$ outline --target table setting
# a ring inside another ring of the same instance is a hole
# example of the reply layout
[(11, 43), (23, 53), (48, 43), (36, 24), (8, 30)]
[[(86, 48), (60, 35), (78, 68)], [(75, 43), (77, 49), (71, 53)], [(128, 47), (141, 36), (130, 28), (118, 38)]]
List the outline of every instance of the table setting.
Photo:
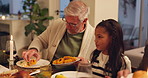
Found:
[[(80, 62), (77, 64), (77, 62), (80, 61), (80, 58), (69, 56), (65, 56), (61, 58), (53, 60), (53, 62), (49, 62), (48, 60), (42, 59), (41, 59), (37, 61), (35, 57), (30, 58), (30, 61), (28, 62), (23, 59), (18, 57), (15, 52), (16, 51), (14, 39), (13, 41), (13, 36), (12, 35), (9, 41), (8, 39), (6, 46), (7, 44), (7, 50), (6, 50), (8, 55), (9, 55), (8, 61), (8, 65), (6, 66), (4, 66), (0, 65), (0, 78), (25, 78), (23, 77), (32, 78), (97, 78), (92, 75), (92, 71), (91, 64), (89, 63)], [(61, 70), (61, 68), (65, 69), (69, 69), (68, 66), (72, 66), (75, 67), (74, 70)], [(135, 73), (132, 73), (128, 75), (127, 78), (133, 78), (134, 74)], [(76, 63), (77, 65), (77, 67), (74, 66)], [(123, 78), (125, 77), (120, 77)]]
[[(76, 70), (74, 71), (56, 71), (58, 70), (52, 67), (57, 66), (67, 66), (72, 65), (78, 61), (79, 59), (76, 58), (77, 57), (66, 56), (66, 60), (65, 57), (57, 59), (58, 60), (54, 60), (54, 62), (50, 63), (49, 61), (44, 59), (39, 59), (41, 60), (34, 62), (33, 60), (32, 65), (31, 63), (29, 67), (29, 65), (25, 65), (26, 63), (26, 61), (21, 59), (21, 60), (18, 61), (12, 65), (11, 69), (9, 68), (3, 67), (5, 66), (0, 65), (0, 78), (21, 78), (19, 77), (25, 78), (21, 76), (24, 76), (28, 78), (98, 78), (92, 75), (91, 65), (90, 63), (86, 63), (80, 62), (78, 65)], [(72, 60), (74, 61), (71, 61), (65, 63), (60, 62), (58, 62), (62, 60), (60, 59), (65, 59), (61, 61), (64, 61), (67, 60), (67, 57)], [(132, 73), (130, 74), (125, 78), (135, 78), (134, 75), (135, 73)], [(141, 73), (146, 73), (145, 71), (140, 71), (140, 73), (143, 72)], [(141, 75), (138, 75), (139, 76), (143, 75), (143, 74), (139, 74)], [(72, 59), (74, 58), (76, 59), (74, 60)], [(136, 74), (136, 78), (137, 76), (137, 74)], [(125, 77), (120, 77), (123, 78)], [(24, 74), (25, 72), (25, 76)], [(61, 64), (58, 64), (59, 63)], [(148, 76), (147, 74), (146, 75)]]
[[(19, 74), (23, 72), (24, 73), (29, 73), (26, 75), (30, 75), (30, 77), (28, 78), (57, 78), (59, 74), (60, 75), (63, 75), (63, 78), (76, 78), (78, 75), (79, 74), (79, 76), (90, 76), (87, 74), (92, 74), (90, 70), (91, 70), (91, 66), (90, 64), (88, 65), (86, 64), (78, 65), (78, 71), (57, 71), (57, 69), (54, 69), (48, 60), (43, 59), (39, 59), (41, 60), (37, 61), (33, 64), (29, 66), (30, 65), (25, 65), (28, 64), (25, 60), (20, 60), (15, 63), (13, 64), (15, 65), (11, 65), (11, 69), (9, 68), (3, 67), (5, 66), (0, 65), (1, 67), (0, 66), (1, 71), (0, 74), (0, 78), (4, 75), (4, 78), (14, 78), (10, 76), (16, 75), (17, 76), (15, 73), (19, 73)], [(64, 57), (56, 60), (53, 62), (57, 61), (57, 62), (60, 61), (62, 61), (60, 59), (64, 59), (65, 60), (62, 60), (63, 61), (66, 60), (64, 61), (68, 60), (68, 62), (64, 63), (61, 62), (60, 64), (54, 63), (53, 64), (53, 66), (67, 66), (72, 65), (78, 61), (81, 60), (76, 58), (77, 57), (66, 56), (67, 58), (65, 59), (64, 58), (66, 57)], [(87, 71), (85, 70), (83, 69), (87, 69)], [(80, 73), (78, 73), (79, 71)], [(9, 77), (8, 75), (9, 73)], [(59, 77), (61, 78), (61, 76)], [(90, 67), (87, 67), (88, 66)]]

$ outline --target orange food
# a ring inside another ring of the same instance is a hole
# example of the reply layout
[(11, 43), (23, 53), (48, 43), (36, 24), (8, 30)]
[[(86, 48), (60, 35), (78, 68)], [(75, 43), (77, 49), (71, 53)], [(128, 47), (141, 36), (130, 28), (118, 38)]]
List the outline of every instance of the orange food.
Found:
[(145, 71), (140, 70), (135, 72), (134, 71), (133, 78), (148, 78), (147, 72)]
[(38, 62), (36, 60), (32, 59), (28, 62), (27, 61), (27, 65), (30, 66), (34, 65)]
[(58, 64), (69, 63), (77, 60), (76, 57), (66, 56), (62, 57), (64, 58), (60, 58), (58, 59), (53, 61), (53, 64)]

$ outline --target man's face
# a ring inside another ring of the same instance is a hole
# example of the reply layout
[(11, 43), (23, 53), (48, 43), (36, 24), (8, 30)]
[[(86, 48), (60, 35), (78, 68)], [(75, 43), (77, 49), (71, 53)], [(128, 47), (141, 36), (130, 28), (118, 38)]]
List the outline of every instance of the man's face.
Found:
[(78, 17), (79, 16), (65, 16), (66, 26), (67, 29), (70, 34), (76, 34), (81, 32), (81, 31), (84, 27), (84, 26), (83, 22), (80, 21)]

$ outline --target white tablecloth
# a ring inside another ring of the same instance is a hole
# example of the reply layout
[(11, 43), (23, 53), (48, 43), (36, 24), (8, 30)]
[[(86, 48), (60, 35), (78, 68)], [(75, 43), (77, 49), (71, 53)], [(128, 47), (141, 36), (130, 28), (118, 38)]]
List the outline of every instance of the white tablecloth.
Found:
[(132, 67), (138, 67), (143, 57), (144, 53), (144, 47), (140, 47), (140, 48), (133, 49), (125, 51), (125, 55), (128, 56), (131, 61)]
[(0, 66), (0, 73), (5, 72), (3, 71), (8, 71), (9, 69), (1, 65)]

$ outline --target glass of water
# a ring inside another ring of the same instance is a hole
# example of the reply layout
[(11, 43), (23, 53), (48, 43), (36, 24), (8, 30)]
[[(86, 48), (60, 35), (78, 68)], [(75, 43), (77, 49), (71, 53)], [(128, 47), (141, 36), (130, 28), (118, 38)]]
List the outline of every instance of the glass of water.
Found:
[(78, 64), (77, 71), (77, 78), (93, 78), (92, 75), (92, 71), (91, 64), (89, 63), (85, 63), (81, 62)]

